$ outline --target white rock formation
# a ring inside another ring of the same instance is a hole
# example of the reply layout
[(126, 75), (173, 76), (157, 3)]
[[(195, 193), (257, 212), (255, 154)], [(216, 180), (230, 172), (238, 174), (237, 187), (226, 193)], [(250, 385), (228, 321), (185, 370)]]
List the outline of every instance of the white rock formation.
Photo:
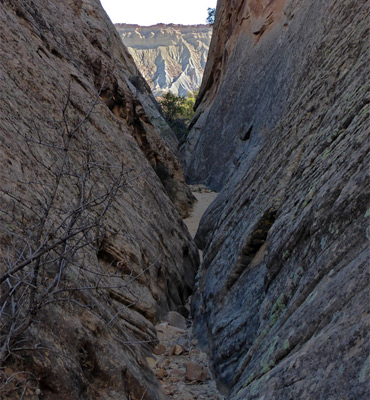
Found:
[(133, 57), (137, 66), (148, 82), (155, 96), (160, 96), (165, 92), (170, 91), (177, 95), (186, 96), (188, 92), (192, 92), (199, 89), (201, 82), (206, 61), (212, 33), (212, 28), (207, 25), (170, 25), (160, 24), (146, 27), (137, 25), (115, 24), (116, 28), (125, 44)]

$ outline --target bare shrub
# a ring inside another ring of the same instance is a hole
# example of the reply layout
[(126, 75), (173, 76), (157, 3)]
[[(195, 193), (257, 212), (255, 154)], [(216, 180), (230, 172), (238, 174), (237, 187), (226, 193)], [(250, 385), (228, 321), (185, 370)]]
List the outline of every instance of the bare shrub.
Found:
[[(102, 313), (83, 296), (87, 292), (102, 289), (126, 287), (139, 276), (132, 276), (131, 280), (112, 286), (107, 285), (107, 278), (115, 278), (115, 273), (102, 267), (96, 257), (107, 234), (119, 234), (119, 232), (109, 232), (104, 221), (118, 195), (129, 182), (138, 178), (124, 168), (123, 163), (107, 161), (93, 143), (86, 125), (99, 101), (99, 92), (82, 118), (77, 118), (72, 111), (71, 89), (69, 89), (62, 107), (60, 120), (38, 122), (28, 133), (22, 132), (16, 127), (16, 120), (11, 122), (27, 152), (31, 166), (26, 178), (4, 184), (0, 189), (1, 198), (0, 211), (0, 248), (1, 252), (0, 277), (0, 393), (5, 394), (7, 387), (15, 378), (15, 374), (9, 376), (4, 373), (4, 365), (8, 358), (30, 347), (29, 343), (21, 339), (29, 328), (36, 323), (40, 311), (57, 302), (65, 302), (85, 308), (102, 319)], [(113, 310), (107, 313), (105, 324), (124, 344), (126, 339), (119, 336), (113, 328), (117, 312)], [(24, 388), (34, 378), (23, 370), (15, 373), (24, 377)], [(39, 350), (43, 348), (39, 343), (32, 348)], [(54, 132), (49, 138), (44, 132)]]

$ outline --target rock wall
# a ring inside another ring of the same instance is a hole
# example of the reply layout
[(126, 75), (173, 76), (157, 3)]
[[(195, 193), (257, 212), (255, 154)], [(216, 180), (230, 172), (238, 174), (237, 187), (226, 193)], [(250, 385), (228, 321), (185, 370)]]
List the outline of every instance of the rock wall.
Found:
[(204, 260), (199, 271), (193, 305), (195, 331), (204, 347), (210, 352), (219, 383), (231, 399), (364, 399), (368, 396), (369, 351), (369, 268), (369, 85), (368, 74), (369, 2), (350, 0), (310, 1), (306, 0), (246, 1), (219, 0), (212, 42), (196, 112), (186, 149), (189, 181), (203, 183), (222, 191), (202, 219), (196, 240), (204, 252)]
[(10, 399), (164, 399), (156, 379), (147, 365), (145, 357), (157, 342), (154, 326), (167, 311), (177, 309), (192, 291), (198, 256), (196, 248), (178, 212), (185, 214), (193, 200), (176, 157), (154, 126), (153, 118), (163, 124), (149, 89), (98, 0), (68, 0), (61, 2), (46, 0), (0, 0), (0, 88), (1, 94), (0, 147), (0, 247), (1, 251), (0, 278), (1, 346), (0, 397)]
[(149, 84), (155, 96), (160, 96), (164, 93), (170, 91), (177, 95), (184, 96), (199, 89), (207, 59), (212, 33), (212, 28), (207, 25), (169, 25), (161, 24), (150, 26), (143, 26), (124, 24), (115, 24), (123, 42), (128, 48), (134, 59), (136, 64)]

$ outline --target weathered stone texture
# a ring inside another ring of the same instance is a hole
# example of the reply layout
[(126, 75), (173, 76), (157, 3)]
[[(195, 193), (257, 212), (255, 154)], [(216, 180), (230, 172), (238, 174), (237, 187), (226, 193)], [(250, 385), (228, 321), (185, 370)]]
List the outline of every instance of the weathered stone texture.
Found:
[[(232, 399), (364, 399), (368, 396), (369, 350), (369, 195), (369, 86), (368, 73), (369, 3), (347, 0), (316, 1), (296, 0), (267, 2), (219, 0), (209, 60), (187, 149), (189, 181), (202, 182), (222, 191), (203, 218), (196, 239), (204, 253), (192, 306), (195, 317), (195, 330), (203, 346), (208, 348), (220, 383)], [(259, 12), (253, 8), (260, 3)]]
[(128, 48), (134, 59), (136, 64), (149, 84), (155, 96), (160, 96), (164, 93), (169, 91), (181, 96), (187, 96), (188, 92), (192, 92), (198, 90), (201, 84), (212, 34), (212, 28), (207, 25), (190, 25), (160, 24), (149, 26), (144, 26), (125, 24), (115, 24), (123, 42)]
[[(98, 0), (61, 1), (39, 0), (0, 0), (0, 87), (1, 97), (0, 120), (0, 176), (1, 188), (21, 199), (25, 204), (34, 201), (35, 210), (42, 208), (42, 193), (46, 193), (52, 182), (52, 176), (40, 164), (49, 165), (53, 169), (63, 148), (44, 145), (57, 143), (60, 137), (57, 128), (63, 125), (63, 108), (67, 103), (63, 138), (68, 138), (67, 127), (75, 127), (85, 118), (95, 96), (99, 98), (92, 112), (72, 139), (71, 171), (80, 161), (84, 141), (102, 171), (107, 164), (124, 169), (128, 183), (120, 190), (104, 220), (106, 234), (98, 249), (89, 246), (80, 255), (81, 262), (69, 266), (62, 287), (90, 287), (90, 289), (63, 292), (41, 311), (15, 351), (13, 347), (0, 374), (0, 397), (19, 399), (27, 383), (23, 398), (64, 399), (159, 399), (163, 397), (155, 377), (146, 364), (145, 355), (150, 347), (154, 348), (157, 342), (154, 326), (170, 309), (176, 310), (191, 293), (198, 256), (196, 248), (178, 213), (186, 214), (192, 199), (191, 191), (186, 187), (181, 169), (175, 156), (149, 120), (153, 117), (160, 118), (145, 83)], [(63, 178), (54, 204), (57, 218), (59, 210), (74, 202), (76, 195), (74, 181)], [(7, 217), (2, 211), (0, 244), (2, 252), (0, 272), (6, 267), (7, 245), (12, 246), (6, 233), (15, 227), (2, 224)], [(1, 209), (17, 215), (21, 202), (14, 209), (7, 208), (13, 199), (1, 192)], [(110, 177), (108, 168), (106, 174), (96, 178), (97, 186), (90, 189), (102, 193)], [(31, 220), (32, 210), (23, 209), (21, 218), (25, 228)], [(43, 272), (43, 279), (47, 281), (52, 273), (52, 266)], [(1, 287), (1, 297), (5, 292), (6, 284)]]

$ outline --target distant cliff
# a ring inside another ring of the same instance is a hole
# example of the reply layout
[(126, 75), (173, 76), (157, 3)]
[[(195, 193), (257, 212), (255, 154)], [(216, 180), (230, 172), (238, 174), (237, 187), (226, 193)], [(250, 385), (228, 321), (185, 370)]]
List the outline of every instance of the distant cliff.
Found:
[(177, 95), (186, 96), (188, 92), (198, 90), (200, 86), (207, 58), (212, 32), (212, 28), (207, 25), (170, 25), (160, 24), (146, 27), (137, 25), (121, 24), (115, 24), (122, 40), (128, 48), (134, 59), (137, 66), (148, 82), (155, 96), (159, 96), (164, 92), (171, 91)]

